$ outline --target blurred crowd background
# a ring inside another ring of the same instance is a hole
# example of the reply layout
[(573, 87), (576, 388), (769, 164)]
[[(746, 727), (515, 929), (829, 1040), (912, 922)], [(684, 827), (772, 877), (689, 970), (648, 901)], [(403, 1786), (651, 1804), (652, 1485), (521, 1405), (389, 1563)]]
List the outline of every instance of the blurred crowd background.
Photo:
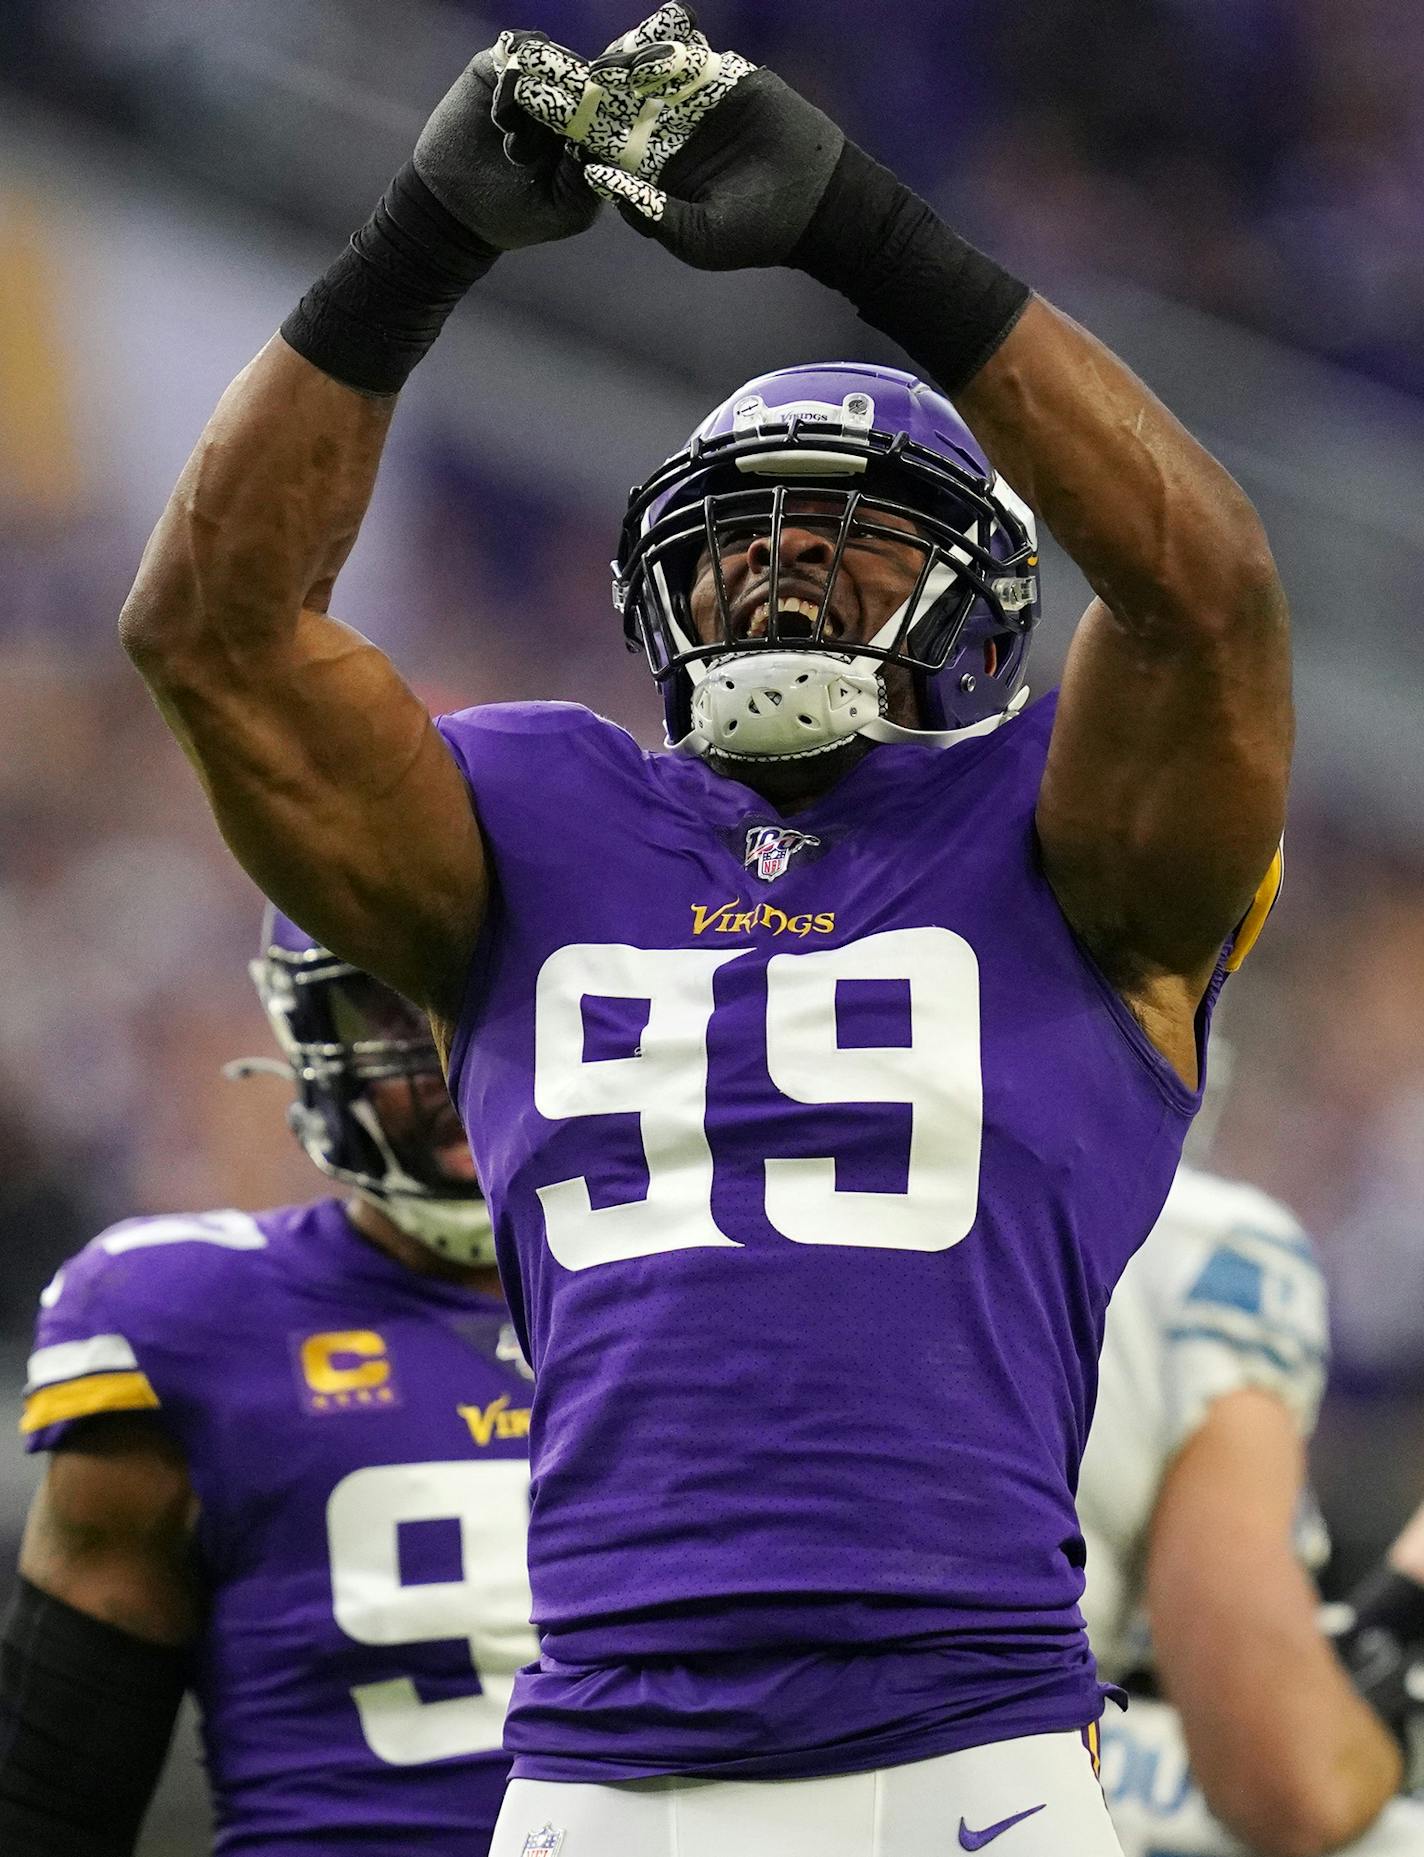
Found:
[[(1287, 1199), (1317, 1238), (1334, 1294), (1335, 1372), (1314, 1466), (1345, 1580), (1359, 1570), (1424, 1488), (1424, 359), (1424, 15), (1413, 0), (958, 0), (703, 0), (708, 34), (778, 67), (967, 231), (1112, 341), (1239, 475), (1266, 513), (1298, 617), (1301, 738), (1284, 902), (1219, 1021), (1235, 1050), (1234, 1084), (1213, 1140), (1216, 1164)], [(108, 1220), (143, 1210), (282, 1202), (317, 1185), (283, 1131), (280, 1083), (224, 1084), (222, 1062), (266, 1045), (244, 964), (255, 950), (259, 900), (222, 850), (190, 774), (116, 645), (113, 625), (149, 527), (216, 397), (375, 200), (443, 88), (499, 25), (537, 26), (589, 52), (633, 21), (606, 0), (528, 0), (517, 14), (402, 0), (0, 0), (0, 1333), (16, 1386), (35, 1294), (55, 1264)], [(334, 605), (391, 651), (434, 709), (535, 694), (586, 701), (654, 741), (657, 706), (642, 664), (624, 656), (605, 573), (624, 496), (741, 377), (814, 354), (889, 354), (840, 304), (791, 274), (698, 277), (607, 219), (586, 240), (505, 260), (478, 290), (408, 390), (370, 521)], [(1036, 688), (1051, 684), (1083, 592), (1071, 568), (1050, 552)], [(17, 1526), (27, 1472), (0, 1456), (0, 1538)]]

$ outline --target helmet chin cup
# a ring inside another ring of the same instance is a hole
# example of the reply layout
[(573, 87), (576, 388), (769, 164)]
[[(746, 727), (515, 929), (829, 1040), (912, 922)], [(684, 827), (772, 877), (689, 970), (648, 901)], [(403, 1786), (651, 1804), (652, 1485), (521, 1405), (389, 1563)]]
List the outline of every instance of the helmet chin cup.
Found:
[(379, 1194), (364, 1191), (359, 1194), (403, 1232), (452, 1264), (470, 1267), (489, 1267), (496, 1263), (494, 1232), (488, 1206), (483, 1199), (448, 1199), (391, 1192)]
[(694, 754), (750, 759), (785, 759), (818, 754), (839, 746), (882, 714), (883, 686), (873, 661), (848, 655), (758, 649), (726, 655), (699, 667), (691, 699), (691, 732), (679, 747)]

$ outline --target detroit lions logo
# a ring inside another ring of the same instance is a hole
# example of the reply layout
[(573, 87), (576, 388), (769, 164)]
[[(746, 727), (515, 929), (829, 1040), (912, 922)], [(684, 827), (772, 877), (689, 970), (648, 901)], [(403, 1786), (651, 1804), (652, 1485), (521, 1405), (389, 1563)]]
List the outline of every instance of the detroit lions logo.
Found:
[(774, 825), (760, 825), (747, 828), (744, 867), (754, 868), (758, 877), (769, 884), (785, 873), (793, 856), (800, 851), (819, 846), (821, 841), (816, 837), (792, 828)]

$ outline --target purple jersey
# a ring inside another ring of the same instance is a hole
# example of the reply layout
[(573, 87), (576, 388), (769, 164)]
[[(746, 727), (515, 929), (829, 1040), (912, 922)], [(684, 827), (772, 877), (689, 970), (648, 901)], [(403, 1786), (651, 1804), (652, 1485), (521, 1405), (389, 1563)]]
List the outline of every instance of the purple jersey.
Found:
[(542, 1657), (518, 1681), (506, 1731), (518, 1776), (573, 1780), (681, 1772), (812, 1775), (893, 1763), (1096, 1720), (1103, 1700), (1079, 1614), (1084, 1549), (1073, 1502), (1109, 1292), (1161, 1209), (1197, 1099), (1155, 1050), (1070, 932), (1039, 865), (1033, 821), (1054, 704), (947, 748), (880, 746), (789, 827), (749, 788), (685, 757), (643, 753), (625, 732), (574, 705), (506, 705), (441, 721), (471, 787), (496, 879), (452, 1054), (452, 1081), (488, 1191), (515, 1317), (535, 1367), (530, 1565)]
[(533, 1654), (525, 1560), (529, 1383), (499, 1301), (411, 1273), (359, 1237), (335, 1199), (251, 1217), (235, 1211), (128, 1221), (101, 1235), (64, 1268), (44, 1297), (22, 1424), (31, 1450), (54, 1448), (77, 1422), (107, 1413), (150, 1411), (183, 1450), (201, 1506), (197, 1545), (210, 1602), (195, 1677), (223, 1856), (302, 1857), (359, 1850), (363, 1857), (406, 1857), (417, 1840), (453, 1857), (484, 1857), (507, 1776), (500, 1731), (514, 1671)]

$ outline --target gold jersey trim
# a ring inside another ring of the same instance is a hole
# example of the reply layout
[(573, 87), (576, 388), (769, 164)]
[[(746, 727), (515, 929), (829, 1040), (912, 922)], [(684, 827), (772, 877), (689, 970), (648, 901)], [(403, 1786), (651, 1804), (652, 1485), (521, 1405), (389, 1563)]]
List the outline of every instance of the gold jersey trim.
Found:
[(1233, 974), (1240, 968), (1255, 945), (1279, 896), (1283, 880), (1283, 846), (1278, 848), (1265, 876), (1259, 886), (1252, 904), (1238, 929), (1232, 951), (1226, 962), (1226, 971)]
[(25, 1400), (20, 1425), (21, 1434), (27, 1435), (52, 1425), (102, 1413), (158, 1409), (160, 1402), (147, 1376), (141, 1371), (94, 1374), (38, 1390)]
[(1101, 1734), (1099, 1722), (1094, 1721), (1085, 1728), (1084, 1737), (1095, 1777), (1101, 1780)]

